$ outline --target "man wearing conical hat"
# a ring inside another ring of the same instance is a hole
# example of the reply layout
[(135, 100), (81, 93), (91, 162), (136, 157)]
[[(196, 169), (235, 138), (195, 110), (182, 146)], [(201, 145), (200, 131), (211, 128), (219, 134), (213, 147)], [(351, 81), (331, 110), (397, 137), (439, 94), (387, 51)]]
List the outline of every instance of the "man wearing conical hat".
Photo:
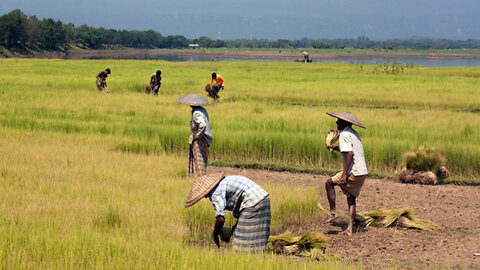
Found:
[(341, 152), (344, 160), (343, 170), (327, 180), (325, 184), (326, 191), (330, 209), (330, 215), (324, 220), (325, 224), (339, 217), (336, 211), (335, 192), (334, 187), (338, 185), (347, 197), (347, 201), (349, 209), (349, 222), (346, 231), (348, 235), (352, 236), (353, 232), (353, 224), (356, 213), (356, 198), (360, 193), (361, 188), (365, 180), (368, 173), (364, 153), (362, 142), (357, 132), (352, 128), (352, 124), (364, 128), (366, 127), (350, 112), (327, 112), (327, 114), (336, 118), (337, 129), (341, 131), (339, 137), (339, 146), (328, 145), (327, 148)]
[[(212, 235), (217, 246), (220, 247), (219, 234), (223, 240), (228, 242), (233, 232), (233, 246), (235, 250), (252, 252), (265, 251), (270, 233), (270, 226), (271, 218), (269, 194), (255, 182), (244, 176), (238, 175), (232, 175), (224, 176), (224, 172), (213, 173), (197, 177), (190, 191), (184, 207), (189, 207), (203, 198), (209, 198), (212, 203), (215, 213), (216, 222)], [(224, 228), (226, 210), (233, 212), (233, 216), (238, 219), (236, 224), (232, 227), (233, 231)]]
[(190, 126), (191, 128), (191, 133), (189, 137), (189, 152), (188, 175), (191, 176), (195, 174), (200, 175), (206, 174), (206, 170), (208, 161), (208, 153), (209, 147), (212, 143), (213, 139), (210, 126), (208, 113), (203, 106), (210, 105), (210, 101), (196, 94), (188, 94), (177, 99), (177, 101), (183, 104), (192, 106), (192, 114)]

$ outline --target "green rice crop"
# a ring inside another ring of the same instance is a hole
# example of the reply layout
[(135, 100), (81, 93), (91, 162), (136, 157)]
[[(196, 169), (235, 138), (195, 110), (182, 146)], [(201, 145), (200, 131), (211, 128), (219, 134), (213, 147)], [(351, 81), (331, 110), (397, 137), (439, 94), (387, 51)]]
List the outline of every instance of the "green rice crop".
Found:
[[(191, 92), (205, 95), (203, 88), (213, 70), (221, 73), (227, 80), (225, 89), (220, 92), (220, 102), (208, 107), (214, 139), (211, 149), (211, 160), (234, 160), (241, 162), (277, 163), (302, 167), (321, 168), (329, 171), (341, 169), (342, 160), (329, 154), (322, 142), (327, 131), (335, 127), (335, 120), (324, 113), (328, 111), (351, 111), (367, 126), (366, 130), (356, 128), (363, 141), (369, 170), (374, 174), (391, 175), (402, 166), (402, 154), (421, 145), (445, 150), (448, 168), (456, 178), (478, 178), (480, 174), (480, 137), (474, 132), (480, 128), (478, 117), (480, 99), (476, 93), (479, 89), (476, 76), (479, 68), (474, 67), (464, 68), (460, 67), (438, 68), (416, 67), (395, 75), (374, 73), (375, 66), (366, 66), (360, 70), (350, 64), (313, 63), (309, 65), (277, 62), (179, 62), (120, 60), (78, 60), (2, 59), (0, 65), (2, 76), (0, 95), (1, 108), (0, 125), (10, 129), (28, 131), (41, 131), (68, 134), (100, 134), (124, 139), (115, 148), (120, 151), (154, 154), (162, 153), (186, 155), (190, 108), (174, 101), (180, 96)], [(148, 81), (149, 73), (160, 68), (164, 74), (159, 97), (144, 96), (142, 88)], [(107, 80), (111, 94), (100, 96), (94, 85), (94, 75), (108, 66), (113, 71)]]

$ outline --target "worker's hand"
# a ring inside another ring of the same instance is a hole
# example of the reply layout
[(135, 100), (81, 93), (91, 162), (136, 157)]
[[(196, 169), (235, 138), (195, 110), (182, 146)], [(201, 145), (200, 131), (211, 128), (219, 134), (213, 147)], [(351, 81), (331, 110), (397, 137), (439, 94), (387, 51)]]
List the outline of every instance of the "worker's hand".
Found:
[(220, 248), (220, 243), (218, 235), (215, 235), (215, 233), (212, 234), (213, 238), (213, 239), (218, 248)]
[(190, 134), (189, 138), (189, 142), (188, 140), (189, 144), (192, 144), (194, 139), (194, 134), (192, 134), (194, 133)]
[(221, 89), (224, 90), (224, 86), (221, 86)]
[(328, 150), (332, 149), (330, 150), (335, 150), (339, 151), (339, 150), (338, 146), (330, 145), (328, 145), (327, 148)]
[(346, 184), (347, 175), (346, 174), (342, 174), (341, 178), (340, 179), (339, 184), (342, 185)]

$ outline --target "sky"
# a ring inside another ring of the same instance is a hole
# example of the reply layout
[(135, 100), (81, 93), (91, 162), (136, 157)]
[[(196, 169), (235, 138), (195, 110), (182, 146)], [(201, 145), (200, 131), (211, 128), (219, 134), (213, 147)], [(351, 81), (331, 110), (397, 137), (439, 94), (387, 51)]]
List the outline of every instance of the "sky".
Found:
[(316, 39), (356, 38), (362, 36), (375, 40), (398, 38), (421, 37), (444, 38), (457, 40), (480, 39), (480, 0), (239, 0), (101, 0), (0, 0), (0, 16), (18, 8), (27, 15), (36, 17), (40, 19), (49, 18), (78, 26), (85, 24), (90, 26), (121, 30), (155, 30), (164, 36), (173, 35), (182, 35), (188, 38), (197, 38), (204, 36), (214, 39), (230, 40), (237, 39), (266, 39), (270, 40), (285, 39), (293, 40), (305, 38)]

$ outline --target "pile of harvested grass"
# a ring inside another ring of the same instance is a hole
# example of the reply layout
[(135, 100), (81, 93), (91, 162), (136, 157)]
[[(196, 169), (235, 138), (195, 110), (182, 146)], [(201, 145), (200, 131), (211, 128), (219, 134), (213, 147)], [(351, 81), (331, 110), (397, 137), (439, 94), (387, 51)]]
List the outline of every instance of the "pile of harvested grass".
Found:
[(145, 88), (145, 94), (150, 94), (152, 90), (152, 89), (150, 85), (146, 85)]
[(440, 183), (439, 179), (434, 173), (430, 171), (426, 172), (417, 172), (406, 169), (404, 169), (399, 173), (398, 178), (400, 182), (404, 183), (421, 184), (436, 185)]
[(381, 209), (370, 212), (361, 213), (356, 216), (356, 218), (362, 225), (367, 226), (381, 226), (385, 227), (398, 226), (415, 229), (432, 231), (436, 229), (437, 225), (431, 221), (419, 219), (413, 216), (412, 209), (408, 208), (402, 208), (400, 209), (389, 210)]
[(207, 84), (205, 87), (205, 91), (207, 92), (208, 96), (214, 99), (215, 100), (219, 98), (218, 93), (217, 95), (218, 91), (215, 91), (210, 84)]
[(321, 233), (313, 232), (308, 232), (300, 237), (294, 237), (290, 231), (284, 232), (286, 233), (275, 236), (270, 236), (267, 245), (267, 249), (276, 253), (281, 254), (303, 256), (311, 256), (307, 253), (315, 249), (320, 250), (323, 254), (327, 247), (327, 237)]
[(434, 184), (432, 185), (440, 184), (441, 180), (450, 177), (450, 173), (444, 165), (446, 162), (445, 152), (434, 148), (430, 148), (423, 146), (421, 146), (416, 149), (403, 155), (403, 165), (405, 169), (402, 170), (398, 176), (399, 181), (403, 183), (428, 184)]
[(420, 146), (417, 148), (410, 152), (405, 153), (403, 157), (404, 166), (409, 170), (418, 171), (428, 171), (437, 172), (441, 166), (445, 164), (446, 160), (444, 151), (439, 149), (431, 148), (424, 146)]

